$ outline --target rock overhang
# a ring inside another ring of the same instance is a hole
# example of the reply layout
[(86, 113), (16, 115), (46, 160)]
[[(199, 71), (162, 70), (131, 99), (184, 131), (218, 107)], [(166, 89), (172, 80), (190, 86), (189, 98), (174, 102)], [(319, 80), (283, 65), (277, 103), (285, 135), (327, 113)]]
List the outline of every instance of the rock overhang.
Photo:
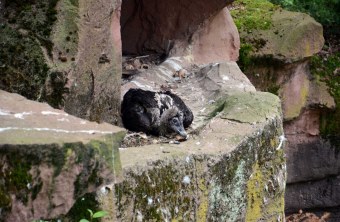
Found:
[(175, 40), (188, 41), (197, 30), (201, 24), (222, 10), (226, 5), (231, 3), (234, 0), (217, 0), (211, 1), (208, 5), (204, 2), (197, 2), (194, 4), (189, 0), (182, 1), (174, 0), (163, 1), (160, 5), (158, 1), (140, 1), (126, 0), (122, 2), (121, 20), (122, 46), (123, 54), (146, 54), (151, 52), (156, 53), (167, 53)]

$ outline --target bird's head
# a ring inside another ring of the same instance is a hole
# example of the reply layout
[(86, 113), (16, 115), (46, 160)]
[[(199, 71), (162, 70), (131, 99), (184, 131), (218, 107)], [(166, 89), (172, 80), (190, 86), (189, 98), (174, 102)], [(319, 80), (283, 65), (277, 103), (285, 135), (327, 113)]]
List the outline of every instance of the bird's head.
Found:
[(165, 135), (174, 133), (178, 134), (183, 137), (187, 138), (187, 134), (184, 128), (183, 123), (183, 112), (179, 111), (177, 107), (173, 107), (164, 111), (161, 116), (160, 123), (160, 133), (161, 135)]

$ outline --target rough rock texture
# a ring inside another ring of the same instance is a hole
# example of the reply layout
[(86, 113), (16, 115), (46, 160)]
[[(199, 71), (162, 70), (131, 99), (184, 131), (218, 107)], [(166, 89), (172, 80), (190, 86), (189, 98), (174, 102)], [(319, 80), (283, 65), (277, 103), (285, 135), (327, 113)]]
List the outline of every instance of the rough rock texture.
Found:
[[(158, 90), (165, 86), (171, 87), (174, 92), (182, 97), (192, 110), (195, 117), (193, 125), (188, 131), (191, 139), (180, 144), (155, 144), (142, 147), (121, 149), (121, 159), (123, 168), (124, 180), (115, 186), (118, 211), (117, 218), (123, 221), (157, 220), (162, 221), (180, 220), (187, 221), (257, 221), (262, 220), (266, 221), (283, 220), (285, 177), (285, 162), (282, 149), (283, 143), (279, 138), (282, 134), (280, 101), (273, 94), (257, 92), (240, 70), (235, 62), (218, 63), (201, 66), (193, 69), (187, 68), (188, 74), (187, 78), (178, 83), (173, 76), (174, 71), (184, 68), (185, 58), (169, 58), (160, 65), (138, 75), (122, 87), (122, 94), (132, 87), (139, 87), (151, 90)], [(143, 158), (138, 154), (143, 151)]]
[[(229, 10), (225, 8), (216, 15), (204, 22), (201, 28), (193, 34), (191, 42), (185, 47), (182, 47), (186, 45), (177, 43), (171, 51), (170, 53), (174, 56), (184, 56), (191, 62), (197, 64), (205, 64), (215, 62), (237, 61), (239, 54), (240, 43), (238, 31), (231, 17)], [(222, 50), (215, 50), (217, 49), (224, 49)]]
[(119, 123), (120, 99), (121, 62), (120, 13), (121, 2), (117, 0), (86, 1), (60, 0), (38, 0), (34, 1), (2, 1), (1, 5), (3, 12), (0, 16), (1, 27), (0, 32), (0, 69), (3, 74), (0, 78), (0, 88), (11, 92), (15, 92), (33, 100), (45, 101), (57, 108), (65, 108), (66, 112), (86, 119), (114, 123)]
[[(112, 0), (102, 0), (100, 1), (79, 1), (78, 15), (80, 19), (77, 24), (79, 40), (77, 50), (77, 55), (75, 59), (75, 68), (69, 73), (69, 81), (70, 93), (65, 102), (65, 111), (74, 115), (84, 118), (96, 121), (103, 121), (117, 124), (119, 121), (120, 99), (121, 57), (120, 28), (119, 18), (120, 2)], [(72, 19), (76, 20), (77, 16)]]
[(313, 18), (306, 14), (297, 12), (292, 12), (284, 10), (276, 10), (272, 17), (272, 27), (266, 30), (255, 30), (250, 33), (241, 33), (241, 37), (246, 39), (246, 41), (256, 41), (261, 44), (252, 55), (261, 57), (268, 56), (288, 62), (297, 61), (307, 57), (309, 57), (318, 52), (322, 49), (324, 42), (322, 25), (315, 21)]
[[(340, 179), (340, 175), (336, 176), (331, 176), (326, 179), (319, 180), (315, 180), (308, 183), (304, 183), (294, 184), (287, 186), (287, 192), (286, 196), (287, 212), (291, 212), (298, 208), (308, 209), (315, 208), (319, 209), (323, 208), (336, 209), (340, 210), (340, 185), (339, 187)], [(332, 215), (332, 221), (337, 221), (334, 217)], [(337, 213), (337, 219), (339, 219), (339, 210)]]
[[(118, 143), (124, 136), (124, 130), (108, 124), (98, 124), (74, 117), (62, 111), (54, 109), (46, 104), (30, 101), (19, 95), (0, 91), (0, 209), (0, 221), (31, 221), (35, 219), (42, 219), (59, 218), (66, 214), (74, 204), (76, 199), (81, 197), (85, 194), (95, 193), (101, 186), (113, 183), (120, 172), (121, 167), (119, 162)], [(71, 221), (76, 221), (83, 212), (75, 212), (74, 216), (70, 215)], [(95, 194), (92, 199), (86, 199), (87, 204), (95, 200)], [(104, 208), (112, 212), (103, 203), (100, 208)], [(95, 204), (90, 207), (97, 207)]]
[[(52, 109), (47, 105), (26, 100), (22, 97), (1, 92), (0, 152), (1, 168), (0, 187), (1, 221), (30, 221), (34, 219), (61, 219), (65, 221), (76, 221), (87, 216), (87, 209), (110, 211), (106, 221), (180, 220), (187, 221), (278, 221), (284, 218), (284, 197), (286, 174), (281, 109), (278, 97), (269, 93), (258, 92), (240, 70), (235, 61), (238, 57), (239, 37), (226, 6), (231, 0), (197, 1), (128, 1), (123, 1), (121, 22), (122, 27), (123, 53), (140, 54), (155, 53), (164, 58), (175, 54), (157, 67), (150, 65), (147, 71), (142, 71), (122, 87), (123, 94), (130, 86), (156, 90), (168, 87), (181, 96), (194, 112), (195, 119), (189, 140), (180, 144), (154, 144), (139, 148), (120, 149), (120, 159), (116, 151), (125, 131), (106, 124), (91, 123), (71, 116), (62, 111)], [(32, 98), (47, 101), (57, 97), (56, 107), (64, 107), (65, 111), (87, 119), (116, 123), (119, 109), (121, 56), (119, 15), (121, 2), (113, 0), (87, 1), (60, 0), (46, 6), (43, 1), (39, 0), (38, 6), (31, 7), (31, 2), (23, 2), (24, 18), (34, 18), (35, 9), (43, 6), (45, 15), (51, 12), (56, 19), (48, 20), (47, 34), (42, 37), (28, 35), (29, 44), (25, 45), (23, 52), (31, 45), (39, 48), (34, 58), (44, 59), (36, 68), (48, 66), (48, 73), (44, 72)], [(7, 25), (22, 15), (20, 10), (14, 17), (10, 9), (6, 15), (6, 30), (16, 36), (16, 40), (37, 30), (26, 30), (25, 26), (12, 30), (15, 25)], [(172, 75), (184, 69), (188, 78), (176, 79)], [(40, 44), (47, 38), (49, 45)], [(61, 87), (56, 92), (55, 84)], [(119, 169), (122, 161), (122, 175)]]
[[(159, 54), (163, 59), (168, 56), (187, 56), (191, 63), (201, 64), (213, 62), (230, 61), (236, 61), (238, 57), (239, 41), (238, 32), (233, 22), (226, 5), (233, 1), (227, 0), (214, 0), (208, 4), (204, 2), (198, 2), (171, 0), (162, 2), (161, 4), (157, 1), (138, 1), (128, 0), (122, 2), (122, 14), (121, 18), (122, 32), (123, 54), (142, 55)], [(221, 48), (225, 50), (215, 50)]]
[(201, 1), (193, 2), (189, 0), (182, 1), (178, 0), (171, 0), (159, 2), (155, 0), (151, 1), (142, 0), (142, 1), (127, 0), (122, 2), (122, 13), (121, 20), (122, 32), (123, 54), (130, 54), (167, 53), (169, 49), (169, 45), (173, 44), (177, 40), (188, 41), (202, 23), (222, 10), (227, 4), (232, 2), (232, 0), (215, 0), (208, 3)]
[[(257, 47), (247, 55), (249, 59), (244, 71), (258, 90), (269, 91), (279, 96), (282, 100), (282, 105), (284, 120), (284, 131), (287, 138), (287, 144), (285, 151), (287, 158), (287, 173), (286, 210), (289, 214), (298, 212), (301, 208), (305, 211), (319, 212), (326, 211), (336, 212), (340, 204), (333, 201), (338, 197), (334, 192), (338, 192), (337, 178), (339, 174), (339, 162), (338, 147), (331, 145), (330, 141), (322, 139), (320, 134), (321, 116), (326, 115), (335, 108), (334, 98), (330, 95), (327, 85), (311, 74), (309, 67), (310, 57), (320, 51), (323, 45), (322, 27), (309, 16), (304, 14), (281, 10), (274, 12), (272, 19), (272, 27), (267, 30), (255, 30), (249, 35), (241, 32), (240, 35)], [(332, 213), (330, 217), (332, 221), (337, 221), (338, 216)]]

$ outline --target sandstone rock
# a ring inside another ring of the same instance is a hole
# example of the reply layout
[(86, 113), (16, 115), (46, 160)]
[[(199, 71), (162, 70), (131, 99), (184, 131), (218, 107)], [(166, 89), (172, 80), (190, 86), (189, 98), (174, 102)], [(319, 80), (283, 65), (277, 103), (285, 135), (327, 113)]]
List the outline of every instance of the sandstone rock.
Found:
[(188, 58), (192, 63), (200, 65), (209, 63), (218, 62), (237, 61), (238, 57), (238, 53), (240, 46), (239, 35), (236, 27), (233, 21), (229, 11), (227, 7), (222, 10), (215, 16), (206, 21), (205, 22), (202, 28), (201, 28), (194, 34), (192, 38), (192, 42), (187, 47), (183, 47), (183, 45), (179, 45), (180, 50), (175, 43), (174, 48), (170, 53), (174, 56), (184, 56)]
[[(35, 219), (41, 219), (60, 218), (68, 212), (74, 204), (76, 200), (85, 194), (94, 193), (102, 186), (111, 184), (118, 178), (121, 167), (119, 161), (118, 144), (124, 137), (124, 130), (108, 124), (99, 124), (80, 119), (70, 115), (60, 110), (56, 110), (45, 104), (30, 101), (19, 95), (0, 91), (0, 166), (1, 170), (0, 185), (0, 217), (5, 221), (31, 221)], [(108, 209), (102, 203), (102, 207), (111, 212), (114, 209)], [(87, 203), (94, 201), (95, 194), (93, 199), (86, 199)], [(76, 216), (82, 215), (77, 211)]]
[(339, 204), (340, 196), (339, 198), (340, 192), (339, 188), (340, 177), (338, 174), (337, 176), (333, 176), (326, 179), (319, 180), (306, 183), (298, 183), (287, 187), (286, 200), (287, 205), (286, 211), (291, 212), (298, 208), (302, 209), (317, 208), (338, 207), (340, 203)]
[(303, 13), (286, 11), (287, 10), (279, 10), (275, 11), (272, 17), (272, 25), (270, 29), (266, 30), (255, 30), (250, 33), (241, 33), (241, 37), (252, 42), (260, 41), (264, 42), (263, 46), (257, 48), (253, 55), (257, 57), (262, 57), (269, 56), (282, 61), (287, 62), (297, 61), (312, 56), (321, 50), (324, 44), (323, 29), (321, 25), (308, 15)]
[[(5, 28), (1, 28), (0, 41), (3, 46), (1, 50), (2, 59), (0, 67), (2, 73), (1, 78), (0, 88), (7, 91), (19, 93), (32, 100), (46, 101), (55, 108), (65, 108), (66, 112), (87, 119), (115, 123), (119, 122), (120, 102), (121, 58), (120, 15), (120, 1), (112, 0), (89, 2), (82, 2), (66, 0), (54, 1), (48, 4), (42, 0), (37, 1), (13, 2), (7, 1), (2, 3), (1, 24)], [(105, 63), (99, 62), (103, 54), (106, 54)]]
[(287, 173), (288, 171), (287, 185), (289, 188), (290, 184), (299, 183), (303, 183), (303, 182), (307, 184), (313, 181), (318, 180), (332, 176), (340, 174), (339, 154), (336, 149), (336, 147), (332, 147), (329, 142), (325, 140), (321, 140), (317, 137), (311, 138), (307, 142), (304, 136), (298, 136), (292, 137), (287, 135), (288, 141), (285, 152), (289, 161), (287, 163)]
[(301, 65), (299, 67), (298, 65), (295, 71), (287, 82), (283, 84), (280, 93), (282, 100), (283, 111), (285, 120), (290, 120), (295, 118), (299, 116), (301, 112), (302, 108), (307, 107), (307, 100), (309, 93), (310, 87), (309, 80), (307, 74), (305, 71), (306, 62)]
[(283, 220), (284, 216), (283, 212), (283, 195), (285, 184), (284, 160), (282, 150), (276, 150), (280, 143), (278, 136), (283, 132), (279, 130), (276, 120), (270, 121), (259, 132), (257, 127), (247, 127), (243, 124), (232, 121), (221, 120), (217, 117), (212, 120), (210, 125), (205, 128), (202, 134), (197, 135), (194, 139), (178, 145), (171, 144), (143, 146), (143, 157), (138, 156), (141, 151), (135, 148), (121, 150), (123, 169), (125, 179), (120, 183), (116, 184), (115, 189), (118, 193), (117, 200), (118, 210), (118, 217), (124, 220), (152, 220), (156, 218), (160, 220), (209, 221), (256, 221), (260, 220), (269, 221)]
[[(88, 1), (84, 2), (80, 1), (76, 13), (70, 18), (64, 15), (68, 9), (68, 5), (60, 5), (60, 18), (55, 26), (59, 28), (55, 31), (56, 41), (61, 38), (60, 35), (69, 35), (69, 30), (74, 33), (74, 28), (76, 28), (78, 38), (76, 47), (75, 62), (69, 67), (68, 82), (70, 92), (65, 101), (65, 111), (71, 114), (94, 121), (103, 121), (115, 124), (119, 123), (120, 119), (120, 92), (121, 70), (121, 49), (120, 26), (120, 2), (116, 1), (107, 0), (105, 1)], [(63, 23), (64, 19), (70, 20), (77, 24), (71, 31), (68, 23)], [(98, 62), (103, 52), (110, 62), (106, 63), (100, 63)], [(68, 43), (57, 44), (55, 50), (59, 50)]]
[(331, 110), (335, 108), (335, 104), (334, 100), (330, 94), (325, 83), (319, 82), (311, 76), (308, 64), (308, 61), (302, 61), (289, 64), (278, 64), (274, 62), (270, 65), (266, 63), (262, 64), (256, 63), (250, 67), (248, 67), (245, 71), (251, 82), (255, 85), (258, 90), (269, 91), (278, 95), (279, 95), (282, 100), (283, 113), (285, 121), (289, 121), (299, 117), (304, 109), (315, 108), (319, 107), (323, 109), (326, 108)]
[[(147, 220), (158, 218), (162, 220), (181, 219), (191, 221), (204, 221), (208, 220), (225, 221), (227, 217), (230, 221), (245, 220), (279, 220), (283, 218), (283, 213), (278, 209), (283, 207), (283, 195), (285, 177), (283, 160), (281, 155), (282, 150), (276, 150), (280, 143), (278, 136), (281, 132), (277, 130), (275, 120), (267, 125), (260, 131), (256, 131), (258, 125), (245, 124), (221, 119), (217, 117), (212, 119), (210, 124), (203, 129), (201, 134), (186, 142), (178, 145), (151, 145), (143, 147), (144, 159), (138, 156), (139, 150), (135, 148), (121, 150), (121, 157), (125, 179), (115, 187), (119, 194), (117, 198), (119, 207), (118, 217), (124, 220), (136, 220), (140, 218)], [(270, 135), (274, 131), (276, 136)], [(130, 209), (136, 209), (132, 213)]]
[[(269, 93), (257, 92), (240, 70), (235, 62), (216, 63), (201, 66), (195, 69), (185, 67), (186, 59), (178, 57), (171, 57), (160, 65), (138, 75), (129, 83), (122, 86), (123, 95), (130, 87), (139, 87), (150, 90), (158, 90), (167, 82), (173, 84), (175, 93), (180, 96), (193, 111), (195, 118), (190, 130), (190, 139), (179, 144), (153, 144), (142, 147), (143, 157), (139, 156), (140, 148), (121, 149), (121, 158), (124, 175), (123, 181), (115, 185), (118, 192), (117, 203), (119, 207), (118, 217), (124, 220), (152, 220), (156, 218), (160, 220), (205, 221), (272, 220), (282, 220), (283, 194), (285, 177), (284, 162), (282, 146), (283, 142), (279, 138), (282, 134), (280, 123), (281, 115), (280, 102), (277, 97)], [(188, 70), (189, 76), (180, 83), (173, 82), (172, 72), (184, 68)]]
[(142, 1), (136, 2), (132, 0), (122, 1), (122, 13), (121, 17), (122, 31), (123, 54), (146, 54), (150, 53), (167, 54), (176, 41), (183, 41), (187, 43), (198, 29), (200, 25), (208, 19), (219, 13), (227, 4), (233, 2), (230, 0), (215, 0), (208, 3), (203, 1), (195, 2), (195, 5), (189, 0), (182, 1), (180, 0), (173, 0), (163, 1), (161, 5), (157, 0), (151, 1)]
[(334, 99), (330, 94), (329, 89), (325, 82), (318, 81), (314, 80), (312, 80), (310, 84), (310, 94), (308, 100), (308, 104), (313, 107), (328, 108), (326, 109), (334, 110), (336, 105)]

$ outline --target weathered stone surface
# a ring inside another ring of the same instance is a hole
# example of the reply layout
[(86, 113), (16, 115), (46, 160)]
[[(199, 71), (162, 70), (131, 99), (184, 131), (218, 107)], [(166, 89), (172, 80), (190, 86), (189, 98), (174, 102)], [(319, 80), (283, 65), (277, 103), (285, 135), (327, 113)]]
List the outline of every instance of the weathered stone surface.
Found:
[(340, 176), (339, 175), (320, 180), (312, 181), (308, 183), (303, 183), (293, 184), (287, 187), (286, 200), (287, 212), (292, 212), (296, 211), (296, 209), (300, 208), (304, 209), (317, 208), (338, 207), (340, 204), (340, 185), (339, 187), (340, 180)]
[[(71, 91), (65, 101), (65, 111), (76, 116), (96, 121), (103, 121), (116, 124), (119, 122), (120, 104), (121, 59), (120, 26), (119, 20), (120, 18), (120, 2), (112, 0), (104, 0), (100, 1), (79, 1), (78, 16), (79, 14), (79, 22), (77, 17), (73, 17), (77, 22), (79, 40), (78, 43), (77, 54), (75, 60), (75, 67), (70, 71), (68, 84)], [(100, 60), (103, 56), (106, 60)]]
[(287, 164), (287, 170), (288, 174), (287, 181), (288, 187), (291, 184), (304, 182), (309, 183), (310, 181), (319, 180), (331, 176), (340, 174), (340, 169), (339, 152), (336, 147), (330, 145), (329, 141), (322, 140), (318, 137), (310, 137), (308, 141), (306, 141), (305, 136), (301, 136), (299, 141), (296, 139), (300, 137), (295, 135), (295, 138), (291, 138), (291, 136), (287, 135), (288, 143), (285, 149), (285, 152), (289, 161)]
[(116, 0), (86, 1), (60, 0), (47, 3), (43, 0), (35, 1), (8, 1), (1, 3), (3, 12), (0, 17), (3, 28), (0, 29), (1, 59), (0, 70), (3, 74), (0, 78), (0, 88), (7, 91), (19, 93), (32, 100), (44, 101), (57, 108), (64, 108), (67, 113), (91, 120), (118, 123), (120, 119), (120, 93), (121, 67), (120, 7), (121, 1)]
[(167, 54), (176, 41), (184, 41), (188, 43), (192, 36), (203, 22), (219, 13), (227, 4), (232, 2), (232, 0), (215, 0), (210, 2), (198, 1), (194, 3), (189, 0), (170, 0), (159, 2), (155, 0), (153, 1), (140, 1), (126, 0), (122, 2), (122, 14), (121, 18), (123, 51), (124, 54), (147, 54), (152, 53)]
[[(235, 62), (218, 63), (203, 65), (196, 69), (191, 69), (185, 66), (187, 59), (175, 57), (168, 59), (157, 67), (153, 67), (146, 72), (142, 72), (128, 83), (122, 86), (123, 95), (130, 87), (139, 87), (150, 90), (159, 90), (162, 86), (169, 84), (175, 93), (180, 96), (192, 110), (195, 117), (192, 127), (187, 131), (191, 133), (189, 141), (178, 144), (155, 144), (137, 148), (121, 149), (121, 158), (124, 175), (124, 180), (116, 185), (116, 192), (118, 212), (118, 218), (122, 220), (147, 220), (220, 221), (233, 221), (246, 220), (251, 221), (266, 220), (283, 220), (283, 196), (285, 184), (285, 162), (283, 157), (282, 142), (279, 138), (282, 134), (280, 102), (277, 97), (269, 93), (257, 92), (240, 70)], [(183, 79), (180, 83), (174, 80), (172, 73), (186, 67), (189, 74), (187, 79)], [(143, 157), (139, 156), (142, 151)]]
[[(66, 214), (74, 204), (76, 199), (87, 193), (95, 192), (101, 186), (113, 183), (121, 168), (119, 160), (118, 144), (125, 134), (124, 130), (108, 124), (99, 124), (80, 119), (59, 110), (54, 109), (46, 104), (30, 101), (19, 95), (0, 91), (0, 204), (1, 211), (0, 216), (0, 221), (31, 221), (35, 219), (59, 218)], [(74, 220), (82, 214), (76, 211), (76, 215), (69, 216)], [(92, 200), (86, 200), (88, 204)]]
[(295, 71), (287, 82), (283, 84), (280, 93), (282, 100), (283, 111), (285, 120), (290, 120), (295, 118), (299, 116), (301, 112), (302, 108), (307, 107), (307, 100), (309, 93), (309, 86), (310, 88), (309, 80), (307, 74), (305, 70), (306, 63), (298, 66)]
[(229, 11), (227, 7), (222, 10), (216, 15), (204, 22), (203, 27), (196, 31), (192, 38), (192, 42), (184, 48), (185, 44), (175, 44), (174, 48), (170, 51), (173, 56), (184, 56), (192, 63), (201, 65), (209, 63), (218, 62), (237, 61), (239, 53), (240, 44), (238, 31), (230, 15)]
[(311, 56), (315, 54), (321, 50), (324, 44), (323, 31), (322, 25), (315, 21), (313, 18), (306, 14), (297, 12), (292, 12), (280, 9), (280, 10), (275, 11), (272, 17), (272, 25), (270, 29), (266, 30), (255, 30), (250, 33), (241, 33), (241, 36), (247, 40), (256, 42), (263, 42), (263, 45), (257, 48), (253, 53), (254, 56), (259, 57), (267, 56), (286, 62), (298, 61)]
[(317, 107), (324, 108), (332, 110), (334, 110), (336, 106), (334, 98), (330, 95), (329, 88), (325, 82), (317, 81), (315, 79), (310, 82), (310, 92), (308, 100), (308, 104), (312, 107)]
[(282, 99), (282, 105), (284, 118), (287, 122), (298, 117), (299, 117), (304, 109), (320, 107), (319, 108), (335, 109), (335, 105), (334, 98), (331, 96), (325, 83), (317, 81), (316, 79), (312, 77), (310, 73), (308, 60), (297, 62), (290, 64), (278, 64), (274, 63), (269, 65), (269, 63), (259, 64), (256, 63), (247, 69), (246, 72), (251, 81), (259, 90), (268, 91), (275, 93)]
[[(246, 220), (252, 221), (265, 220), (283, 220), (283, 196), (285, 184), (285, 167), (282, 149), (278, 149), (280, 144), (279, 136), (282, 132), (278, 115), (271, 120), (254, 125), (225, 120), (216, 115), (207, 126), (203, 128), (200, 134), (179, 145), (152, 145), (141, 148), (130, 148), (121, 150), (121, 158), (125, 179), (115, 187), (117, 197), (118, 217), (122, 220), (173, 220), (196, 221), (231, 221)], [(143, 152), (144, 159), (137, 154)]]

